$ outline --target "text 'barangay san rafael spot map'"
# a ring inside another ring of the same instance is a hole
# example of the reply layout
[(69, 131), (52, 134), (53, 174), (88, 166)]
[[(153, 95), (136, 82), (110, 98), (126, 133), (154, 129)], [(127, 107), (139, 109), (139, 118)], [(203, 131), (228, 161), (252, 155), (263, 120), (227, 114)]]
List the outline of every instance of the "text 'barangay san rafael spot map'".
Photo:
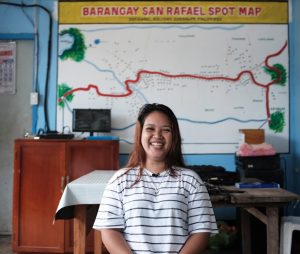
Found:
[(110, 108), (112, 113), (112, 135), (120, 136), (120, 153), (129, 153), (132, 148), (135, 124), (139, 108), (144, 104), (156, 102), (166, 104), (174, 110), (179, 122), (182, 136), (183, 150), (185, 154), (215, 153), (234, 153), (237, 149), (239, 138), (239, 129), (264, 128), (268, 143), (272, 144), (278, 152), (289, 152), (289, 94), (288, 71), (288, 26), (283, 24), (117, 24), (62, 24), (59, 29), (59, 62), (57, 116), (57, 130), (62, 131), (65, 127), (72, 128), (72, 108)]

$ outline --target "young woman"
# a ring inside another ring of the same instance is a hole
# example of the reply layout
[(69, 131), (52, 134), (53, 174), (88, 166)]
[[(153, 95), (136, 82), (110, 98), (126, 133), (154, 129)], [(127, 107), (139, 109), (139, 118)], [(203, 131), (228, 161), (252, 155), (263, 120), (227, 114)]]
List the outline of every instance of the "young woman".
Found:
[(126, 168), (118, 170), (106, 187), (94, 225), (95, 229), (101, 230), (102, 240), (110, 254), (123, 254), (135, 253), (140, 254), (161, 253), (200, 254), (207, 246), (208, 240), (211, 233), (217, 233), (217, 226), (209, 195), (203, 182), (194, 171), (184, 168), (181, 146), (181, 135), (176, 117), (170, 108), (162, 104), (146, 104), (140, 111), (136, 125), (134, 148), (130, 156)]

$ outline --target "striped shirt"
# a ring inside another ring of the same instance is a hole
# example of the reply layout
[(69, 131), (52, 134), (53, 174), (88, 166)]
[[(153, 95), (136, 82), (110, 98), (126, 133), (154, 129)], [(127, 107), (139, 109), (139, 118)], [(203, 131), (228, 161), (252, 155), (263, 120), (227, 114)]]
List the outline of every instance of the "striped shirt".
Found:
[(140, 181), (132, 186), (136, 179), (138, 173), (138, 169), (133, 169), (124, 175), (125, 169), (119, 169), (106, 186), (93, 228), (99, 230), (104, 228), (121, 229), (125, 239), (129, 245), (133, 253), (139, 254), (146, 253), (178, 253), (186, 241), (189, 235), (194, 233), (201, 232), (218, 233), (215, 217), (209, 195), (204, 184), (198, 175), (190, 169), (176, 168), (177, 176), (170, 176), (168, 171), (161, 173), (156, 177), (152, 176), (148, 170), (144, 170)]

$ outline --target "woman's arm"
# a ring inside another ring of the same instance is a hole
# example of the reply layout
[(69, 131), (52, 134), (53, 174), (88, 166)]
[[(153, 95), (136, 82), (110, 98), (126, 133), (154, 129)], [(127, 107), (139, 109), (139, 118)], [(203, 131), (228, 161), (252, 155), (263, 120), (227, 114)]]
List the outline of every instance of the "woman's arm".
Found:
[(189, 236), (189, 237), (179, 253), (180, 254), (198, 254), (203, 252), (207, 247), (210, 234), (211, 233), (207, 233), (203, 232), (205, 233), (195, 233)]
[(110, 254), (132, 254), (132, 253), (127, 242), (125, 240), (122, 233), (119, 230), (115, 229), (101, 229), (101, 234), (102, 240), (106, 248)]

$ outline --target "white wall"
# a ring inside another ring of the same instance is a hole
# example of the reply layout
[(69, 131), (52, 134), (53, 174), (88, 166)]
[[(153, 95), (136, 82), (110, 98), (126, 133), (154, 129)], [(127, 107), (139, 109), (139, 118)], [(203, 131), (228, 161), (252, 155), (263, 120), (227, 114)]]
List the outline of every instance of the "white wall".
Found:
[(0, 208), (0, 234), (11, 234), (12, 208), (12, 195), (13, 173), (13, 143), (14, 139), (22, 137), (24, 135), (24, 131), (31, 130), (31, 115), (30, 94), (33, 81), (33, 66), (34, 46), (34, 42), (29, 40), (25, 41), (17, 41), (16, 71), (17, 90), (16, 94), (12, 95), (0, 94)]

